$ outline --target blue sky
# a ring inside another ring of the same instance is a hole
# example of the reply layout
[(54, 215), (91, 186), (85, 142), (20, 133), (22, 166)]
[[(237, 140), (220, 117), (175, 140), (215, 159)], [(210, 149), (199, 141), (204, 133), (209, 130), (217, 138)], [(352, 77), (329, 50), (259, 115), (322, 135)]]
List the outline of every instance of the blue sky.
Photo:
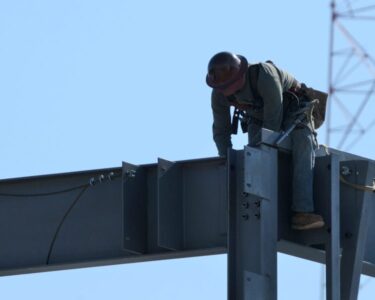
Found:
[[(2, 105), (0, 120), (2, 143), (0, 150), (0, 178), (7, 178), (120, 166), (122, 161), (138, 164), (155, 162), (160, 157), (170, 160), (190, 159), (217, 155), (211, 134), (210, 91), (204, 80), (208, 60), (216, 52), (227, 50), (244, 55), (252, 62), (271, 60), (300, 80), (318, 89), (327, 90), (329, 27), (330, 18), (329, 1), (266, 0), (262, 1), (222, 0), (189, 1), (71, 0), (58, 1), (36, 0), (0, 0), (0, 97)], [(226, 255), (95, 268), (0, 278), (0, 299), (132, 299), (136, 300), (157, 299), (226, 299)], [(317, 264), (279, 255), (279, 299), (320, 299), (321, 267)], [(350, 151), (374, 159), (372, 132)], [(374, 299), (375, 282), (366, 280), (359, 299)], [(236, 149), (241, 149), (248, 139), (244, 134), (233, 138)], [(369, 29), (357, 32), (371, 47), (374, 40), (366, 39)], [(325, 128), (319, 131), (320, 142), (325, 142)]]

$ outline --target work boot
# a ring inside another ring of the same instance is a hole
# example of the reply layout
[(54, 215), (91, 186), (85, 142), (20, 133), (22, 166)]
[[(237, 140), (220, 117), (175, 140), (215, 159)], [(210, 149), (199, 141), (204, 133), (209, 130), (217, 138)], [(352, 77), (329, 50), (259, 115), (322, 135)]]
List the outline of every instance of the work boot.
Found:
[(299, 230), (304, 230), (315, 229), (323, 227), (325, 223), (322, 217), (322, 216), (312, 213), (307, 213), (295, 212), (292, 218), (292, 229)]

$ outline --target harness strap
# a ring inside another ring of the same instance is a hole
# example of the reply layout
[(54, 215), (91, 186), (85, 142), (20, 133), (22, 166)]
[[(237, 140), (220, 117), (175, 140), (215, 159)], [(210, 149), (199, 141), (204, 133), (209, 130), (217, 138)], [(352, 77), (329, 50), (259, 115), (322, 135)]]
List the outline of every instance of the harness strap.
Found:
[(250, 88), (254, 97), (257, 102), (259, 101), (263, 101), (262, 97), (259, 94), (257, 86), (258, 81), (260, 64), (258, 63), (259, 64), (254, 64), (249, 67), (249, 74), (250, 84)]
[[(242, 117), (241, 120), (241, 126), (243, 133), (247, 132), (247, 124), (248, 120), (246, 110), (245, 110), (241, 107), (234, 105), (235, 106), (235, 110), (233, 115), (231, 127), (231, 133), (233, 134), (237, 134), (238, 130), (238, 122), (240, 121), (240, 117)], [(251, 91), (254, 97), (254, 100), (259, 103), (262, 103), (263, 101), (262, 97), (259, 95), (257, 87), (258, 78), (259, 74), (259, 70), (260, 64), (258, 63), (259, 64), (254, 64), (249, 67), (249, 83)], [(232, 103), (236, 102), (235, 101), (235, 97), (232, 95), (227, 97), (228, 101)]]

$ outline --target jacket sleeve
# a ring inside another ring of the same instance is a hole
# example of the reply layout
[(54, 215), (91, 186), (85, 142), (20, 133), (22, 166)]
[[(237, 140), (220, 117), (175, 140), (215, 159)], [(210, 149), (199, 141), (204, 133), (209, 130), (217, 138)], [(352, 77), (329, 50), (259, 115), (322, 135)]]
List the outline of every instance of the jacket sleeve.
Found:
[(213, 90), (211, 98), (211, 104), (213, 115), (213, 124), (212, 128), (213, 132), (213, 138), (215, 142), (220, 156), (227, 156), (227, 148), (232, 148), (231, 137), (231, 122), (230, 107), (227, 102), (226, 98), (221, 94)]
[(263, 100), (263, 127), (275, 131), (279, 131), (281, 127), (283, 116), (283, 87), (281, 82), (280, 77), (275, 67), (264, 64), (262, 64), (260, 69), (258, 81), (258, 91)]

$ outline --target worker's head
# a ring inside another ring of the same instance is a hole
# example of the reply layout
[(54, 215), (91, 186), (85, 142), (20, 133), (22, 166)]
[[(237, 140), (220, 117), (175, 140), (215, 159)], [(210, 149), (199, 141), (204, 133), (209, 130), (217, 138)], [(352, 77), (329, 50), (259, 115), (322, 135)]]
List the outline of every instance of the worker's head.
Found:
[(242, 88), (245, 82), (246, 74), (248, 67), (248, 63), (245, 57), (228, 52), (221, 52), (214, 55), (209, 62), (208, 67), (208, 72), (206, 78), (206, 83), (211, 87), (217, 90), (226, 96), (230, 95)]

